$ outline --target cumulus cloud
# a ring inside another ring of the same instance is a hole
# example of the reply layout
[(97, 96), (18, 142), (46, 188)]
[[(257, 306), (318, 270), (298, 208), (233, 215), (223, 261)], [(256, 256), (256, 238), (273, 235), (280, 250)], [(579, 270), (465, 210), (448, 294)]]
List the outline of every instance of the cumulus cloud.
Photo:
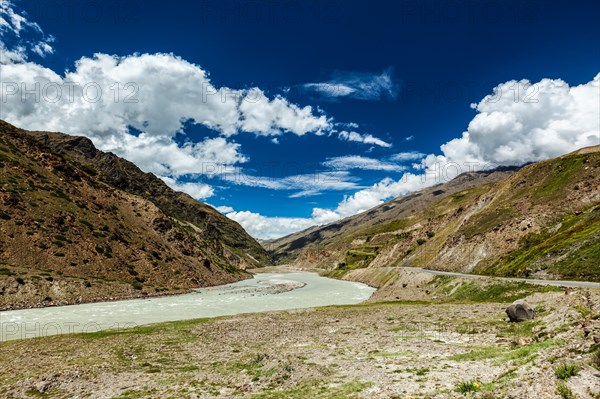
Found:
[[(90, 137), (100, 149), (114, 152), (134, 162), (142, 169), (162, 177), (178, 178), (185, 175), (215, 175), (225, 166), (240, 164), (249, 160), (241, 153), (240, 145), (232, 141), (234, 135), (244, 132), (273, 137), (274, 143), (278, 143), (277, 136), (287, 132), (301, 136), (310, 132), (318, 135), (332, 128), (332, 121), (309, 106), (300, 107), (279, 96), (269, 99), (261, 89), (237, 90), (213, 85), (206, 72), (198, 66), (171, 54), (138, 54), (122, 57), (104, 54), (96, 54), (77, 61), (73, 70), (61, 75), (36, 63), (17, 61), (3, 65), (1, 80), (2, 107), (0, 118), (27, 129), (59, 131)], [(185, 126), (196, 123), (217, 131), (222, 137), (207, 139), (201, 142), (181, 144), (173, 138), (178, 134), (185, 134)], [(301, 184), (303, 188), (295, 195), (314, 195), (325, 189), (341, 189), (358, 188), (353, 182), (339, 180), (339, 176), (326, 175), (331, 184)], [(388, 147), (391, 145), (370, 135), (342, 132), (340, 139)], [(277, 186), (290, 186), (285, 181)]]
[(330, 128), (330, 123), (324, 115), (316, 116), (311, 106), (300, 107), (290, 103), (279, 95), (270, 101), (261, 89), (255, 88), (248, 91), (243, 98), (239, 107), (241, 113), (240, 120), (240, 128), (244, 131), (264, 135), (279, 135), (283, 131), (291, 132), (297, 135), (303, 135), (309, 132), (315, 132), (318, 134), (324, 130)]
[(199, 183), (191, 182), (179, 182), (172, 178), (168, 177), (162, 177), (162, 180), (170, 187), (174, 190), (186, 193), (194, 198), (199, 200), (208, 198), (213, 196), (214, 192), (213, 188), (208, 185)]
[(328, 168), (340, 170), (349, 170), (354, 169), (367, 170), (390, 171), (398, 172), (406, 169), (406, 167), (391, 162), (387, 162), (373, 158), (365, 157), (357, 155), (348, 155), (350, 156), (333, 157), (322, 163), (322, 165)]
[(131, 127), (154, 136), (174, 134), (182, 131), (185, 122), (200, 123), (229, 137), (241, 131), (267, 135), (276, 135), (287, 131), (299, 135), (324, 129), (330, 126), (325, 115), (315, 115), (311, 106), (301, 108), (280, 97), (269, 100), (260, 89), (240, 90), (213, 86), (206, 72), (199, 67), (171, 54), (139, 54), (123, 57), (104, 54), (97, 54), (90, 58), (85, 57), (76, 62), (75, 70), (60, 76), (48, 69), (34, 63), (16, 63), (3, 66), (2, 81), (7, 92), (2, 116), (23, 126), (33, 128), (66, 129), (70, 133), (84, 133), (100, 136), (112, 135), (127, 132)]
[[(230, 139), (239, 132), (250, 132), (262, 135), (277, 135), (286, 132), (301, 135), (311, 132), (319, 134), (330, 126), (326, 116), (316, 114), (310, 106), (300, 107), (279, 96), (269, 100), (260, 89), (238, 90), (214, 86), (203, 69), (171, 54), (137, 54), (124, 57), (97, 53), (92, 57), (83, 57), (75, 64), (75, 69), (62, 75), (33, 62), (25, 62), (16, 55), (13, 61), (2, 66), (1, 87), (2, 106), (0, 118), (26, 129), (59, 131), (90, 137), (100, 149), (114, 152), (134, 162), (144, 170), (164, 177), (176, 178), (189, 174), (208, 174), (223, 165), (232, 165), (246, 162), (247, 158), (241, 154), (240, 146)], [(200, 124), (219, 132), (223, 137), (212, 138), (196, 143), (179, 144), (174, 140), (175, 134), (184, 133), (184, 126), (190, 123)], [(206, 196), (210, 193), (205, 187), (200, 191), (194, 188), (194, 197)], [(186, 190), (193, 190), (186, 184)]]
[[(461, 173), (501, 165), (516, 165), (556, 157), (583, 147), (600, 145), (600, 73), (589, 82), (576, 86), (570, 86), (562, 80), (544, 79), (534, 85), (525, 80), (502, 83), (495, 88), (494, 92), (479, 102), (476, 107), (478, 112), (461, 136), (442, 145), (440, 154), (429, 154), (420, 162), (421, 173), (406, 173), (398, 180), (386, 178), (375, 184), (344, 198), (335, 209), (314, 208), (310, 218), (270, 218), (253, 213), (235, 212), (231, 215), (255, 236), (272, 238), (289, 234), (307, 227), (329, 223), (364, 211), (380, 204), (389, 199), (441, 183), (447, 182)], [(422, 158), (424, 154), (410, 152), (395, 155), (396, 161)], [(256, 229), (250, 224), (259, 220), (262, 228)]]
[(327, 82), (310, 83), (304, 84), (303, 88), (308, 91), (313, 92), (319, 97), (326, 99), (335, 99), (344, 97), (362, 100), (369, 100), (396, 99), (399, 91), (399, 86), (393, 77), (393, 70), (390, 68), (379, 74), (366, 73), (362, 72), (335, 72)]
[(354, 131), (349, 132), (344, 130), (338, 133), (338, 137), (342, 140), (353, 142), (358, 142), (360, 143), (376, 145), (381, 147), (388, 148), (392, 147), (392, 144), (375, 137), (371, 134), (367, 134), (363, 135)]
[(256, 238), (265, 239), (269, 239), (281, 237), (289, 234), (293, 232), (302, 230), (314, 225), (313, 220), (308, 218), (272, 217), (267, 217), (260, 214), (248, 211), (234, 212), (225, 213), (229, 218), (240, 223), (249, 234)]
[(187, 175), (204, 175), (210, 177), (217, 176), (230, 170), (235, 170), (234, 165), (246, 162), (248, 158), (243, 155), (239, 144), (229, 141), (222, 137), (208, 138), (196, 143), (188, 142), (181, 145), (175, 142), (170, 136), (153, 136), (143, 133), (138, 136), (130, 134), (122, 134), (117, 136), (97, 137), (95, 142), (104, 150), (116, 153), (133, 162), (145, 171), (153, 173), (159, 176), (171, 176), (176, 178)]
[[(397, 181), (387, 178), (342, 200), (334, 211), (340, 218), (361, 212), (382, 203), (388, 199), (451, 180), (460, 173), (502, 165), (517, 165), (559, 156), (583, 147), (600, 144), (600, 73), (588, 83), (571, 87), (562, 80), (545, 79), (533, 85), (527, 80), (507, 82), (497, 86), (492, 94), (484, 98), (477, 106), (478, 113), (468, 125), (468, 130), (460, 137), (441, 145), (442, 155), (429, 154), (421, 162), (422, 174), (406, 173)], [(410, 152), (393, 155), (394, 160), (422, 159), (425, 154)]]
[(574, 87), (559, 79), (545, 79), (533, 84), (529, 80), (511, 81), (498, 85), (491, 94), (482, 99), (476, 106), (478, 113), (469, 124), (462, 136), (448, 142), (441, 147), (445, 161), (462, 163), (467, 162), (476, 162), (482, 164), (513, 165), (542, 160), (562, 155), (582, 147), (600, 144), (599, 127), (600, 73), (592, 81)]

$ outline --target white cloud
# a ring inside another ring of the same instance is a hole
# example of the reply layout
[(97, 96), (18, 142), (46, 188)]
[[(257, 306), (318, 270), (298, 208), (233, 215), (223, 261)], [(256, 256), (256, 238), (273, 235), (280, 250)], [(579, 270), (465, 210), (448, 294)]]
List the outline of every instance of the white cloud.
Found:
[(386, 142), (369, 134), (363, 135), (353, 131), (348, 132), (344, 130), (338, 133), (338, 137), (342, 140), (353, 142), (356, 142), (376, 145), (381, 147), (388, 148), (392, 147), (392, 144)]
[(313, 110), (311, 106), (306, 106), (302, 108), (290, 103), (279, 95), (270, 101), (261, 89), (255, 88), (248, 91), (241, 102), (239, 109), (241, 113), (240, 120), (240, 127), (243, 131), (252, 132), (263, 135), (279, 135), (283, 131), (291, 132), (297, 135), (303, 135), (309, 132), (314, 132), (319, 133), (325, 129), (329, 129), (331, 125), (324, 115), (318, 116), (314, 115)]
[(357, 155), (348, 155), (350, 156), (345, 156), (330, 158), (326, 161), (322, 163), (323, 166), (334, 169), (341, 170), (359, 169), (364, 170), (395, 171), (396, 172), (401, 171), (406, 169), (406, 167), (394, 163), (381, 161), (377, 159), (365, 157)]
[(52, 46), (45, 42), (41, 42), (37, 44), (32, 48), (32, 51), (41, 57), (44, 57), (55, 52)]
[(512, 165), (552, 158), (575, 150), (582, 147), (600, 144), (600, 109), (600, 73), (592, 81), (576, 86), (570, 86), (560, 79), (544, 79), (534, 84), (526, 80), (506, 82), (497, 86), (492, 94), (487, 96), (476, 105), (478, 113), (469, 124), (467, 131), (463, 132), (462, 137), (450, 141), (441, 147), (445, 162), (476, 162), (480, 164)]
[[(501, 165), (516, 165), (559, 156), (582, 147), (600, 144), (600, 91), (598, 74), (591, 82), (570, 88), (564, 81), (544, 79), (533, 87), (528, 81), (512, 81), (499, 85), (490, 96), (485, 97), (477, 106), (479, 113), (470, 123), (468, 129), (461, 138), (452, 140), (441, 146), (443, 155), (428, 155), (422, 162), (422, 174), (407, 173), (397, 181), (387, 178), (342, 200), (334, 211), (341, 218), (358, 213), (380, 204), (386, 200), (450, 180), (460, 173)], [(425, 154), (415, 153), (402, 153), (392, 157), (398, 160), (406, 159), (413, 156), (421, 158)], [(518, 97), (511, 97), (517, 84)]]
[(327, 97), (342, 97), (349, 96), (357, 91), (356, 89), (348, 86), (342, 83), (309, 83), (302, 86), (305, 88), (318, 93)]
[(171, 137), (163, 136), (152, 136), (144, 132), (138, 136), (125, 133), (123, 134), (96, 138), (96, 143), (105, 150), (116, 153), (133, 162), (143, 170), (161, 176), (171, 176), (176, 178), (187, 175), (197, 175), (216, 176), (236, 169), (234, 165), (249, 161), (241, 152), (240, 144), (229, 141), (222, 137), (206, 138), (202, 141), (195, 143), (188, 142), (182, 145), (177, 144)]
[(221, 174), (221, 178), (234, 184), (252, 187), (257, 187), (275, 190), (295, 191), (289, 198), (297, 198), (317, 195), (324, 191), (354, 190), (361, 187), (357, 183), (357, 179), (353, 177), (346, 171), (339, 171), (317, 172), (309, 174), (300, 174), (287, 176), (279, 178), (272, 176), (256, 176), (247, 174), (241, 171), (235, 171), (237, 172)]
[(407, 161), (419, 160), (425, 157), (427, 155), (425, 154), (420, 152), (414, 151), (410, 151), (408, 152), (403, 152), (395, 154), (390, 157), (391, 160), (402, 162)]
[[(17, 54), (9, 56), (13, 62), (2, 66), (2, 104), (0, 118), (25, 129), (58, 131), (90, 137), (99, 148), (113, 152), (130, 160), (146, 171), (173, 178), (188, 174), (215, 174), (215, 166), (232, 165), (248, 161), (241, 153), (239, 145), (227, 139), (241, 130), (266, 135), (276, 135), (285, 132), (301, 135), (311, 132), (319, 134), (330, 125), (325, 115), (315, 115), (311, 106), (301, 108), (280, 97), (268, 99), (260, 89), (238, 90), (213, 86), (206, 72), (199, 67), (171, 54), (137, 54), (125, 57), (97, 54), (91, 58), (84, 57), (77, 61), (75, 68), (62, 76), (43, 66), (30, 62), (25, 62)], [(204, 125), (221, 133), (224, 137), (208, 139), (198, 143), (177, 144), (174, 140), (175, 134), (182, 133), (184, 124), (190, 122)], [(207, 195), (208, 191), (194, 191), (194, 196)], [(142, 133), (137, 135), (130, 134), (131, 129)]]
[(303, 218), (269, 217), (256, 213), (248, 211), (235, 212), (227, 213), (227, 216), (241, 224), (253, 237), (264, 239), (278, 238), (316, 225), (324, 225), (367, 210), (381, 204), (386, 200), (431, 186), (455, 177), (455, 173), (449, 176), (443, 171), (432, 168), (427, 173), (421, 174), (405, 173), (401, 179), (397, 180), (386, 178), (370, 187), (364, 189), (344, 198), (335, 209), (313, 208), (311, 217)]
[(234, 208), (233, 208), (229, 206), (219, 206), (215, 207), (215, 209), (224, 214), (234, 212)]
[[(35, 63), (17, 61), (4, 65), (1, 76), (3, 105), (0, 114), (0, 118), (26, 129), (58, 131), (90, 137), (100, 149), (114, 152), (134, 162), (145, 171), (172, 178), (197, 174), (222, 175), (221, 166), (228, 166), (246, 162), (239, 145), (231, 141), (231, 137), (240, 132), (250, 132), (260, 135), (275, 136), (288, 132), (298, 135), (310, 133), (322, 134), (333, 126), (326, 116), (317, 114), (310, 106), (300, 107), (279, 96), (270, 100), (260, 89), (240, 90), (214, 87), (204, 70), (199, 67), (171, 54), (139, 54), (123, 57), (97, 53), (93, 58), (84, 57), (77, 61), (75, 69), (62, 75)], [(191, 123), (201, 124), (221, 133), (223, 137), (207, 139), (198, 143), (177, 144), (173, 139), (176, 134), (183, 133), (184, 125)], [(301, 182), (297, 195), (314, 195), (325, 189), (357, 189), (354, 182), (340, 180), (340, 176), (325, 175), (330, 184)], [(370, 135), (342, 132), (339, 136), (344, 140), (360, 142), (387, 147), (391, 145)], [(293, 185), (283, 182), (286, 190)]]
[(275, 238), (284, 236), (293, 232), (305, 229), (315, 224), (313, 219), (305, 218), (271, 217), (267, 217), (260, 214), (248, 211), (241, 211), (239, 212), (231, 212), (226, 214), (227, 217), (240, 223), (249, 234), (256, 238), (267, 239)]
[(203, 184), (199, 183), (185, 182), (177, 182), (175, 179), (167, 177), (160, 177), (164, 182), (175, 191), (180, 191), (188, 194), (194, 198), (199, 200), (208, 198), (214, 196), (214, 190), (208, 185)]
[(25, 13), (18, 10), (12, 2), (8, 0), (0, 0), (0, 65), (16, 62), (23, 62), (28, 59), (29, 50), (41, 57), (55, 52), (51, 44), (55, 39), (51, 36), (46, 36), (38, 24), (28, 20)]
[[(600, 73), (592, 81), (572, 87), (560, 80), (545, 79), (533, 86), (527, 81), (512, 81), (498, 85), (493, 94), (484, 98), (477, 106), (478, 113), (469, 124), (468, 129), (461, 137), (441, 145), (442, 155), (429, 154), (420, 163), (422, 174), (406, 173), (398, 180), (386, 178), (371, 186), (344, 198), (335, 209), (314, 208), (310, 218), (269, 218), (258, 214), (238, 212), (231, 215), (255, 236), (272, 238), (289, 234), (311, 226), (329, 223), (364, 211), (380, 204), (389, 199), (448, 181), (461, 173), (497, 165), (517, 165), (559, 156), (585, 146), (600, 145)], [(416, 153), (396, 154), (398, 160), (411, 157)], [(260, 219), (261, 229), (255, 229), (251, 223)]]
[(396, 99), (399, 91), (399, 85), (394, 81), (392, 68), (389, 68), (380, 74), (375, 74), (360, 72), (336, 72), (327, 82), (312, 83), (304, 84), (302, 87), (306, 90), (316, 93), (317, 96), (325, 98), (334, 99), (345, 97), (362, 100), (367, 100)]

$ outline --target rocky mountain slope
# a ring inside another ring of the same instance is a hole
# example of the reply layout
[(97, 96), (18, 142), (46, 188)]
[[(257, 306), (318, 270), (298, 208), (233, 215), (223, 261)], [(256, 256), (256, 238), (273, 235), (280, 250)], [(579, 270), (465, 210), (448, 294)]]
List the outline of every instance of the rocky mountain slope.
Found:
[(195, 200), (186, 194), (173, 191), (154, 175), (143, 172), (131, 163), (112, 154), (97, 150), (89, 139), (56, 133), (23, 131), (0, 120), (0, 308), (37, 306), (178, 292), (194, 287), (206, 286), (236, 281), (249, 276), (242, 269), (271, 264), (270, 255), (236, 223), (209, 206)]
[(329, 225), (313, 228), (265, 244), (280, 263), (292, 263), (298, 266), (324, 268), (339, 276), (356, 269), (405, 265), (420, 266), (433, 269), (477, 273), (493, 275), (600, 281), (600, 146), (588, 148), (554, 159), (529, 165), (514, 171), (496, 171), (464, 174), (447, 183), (395, 199), (363, 213)]

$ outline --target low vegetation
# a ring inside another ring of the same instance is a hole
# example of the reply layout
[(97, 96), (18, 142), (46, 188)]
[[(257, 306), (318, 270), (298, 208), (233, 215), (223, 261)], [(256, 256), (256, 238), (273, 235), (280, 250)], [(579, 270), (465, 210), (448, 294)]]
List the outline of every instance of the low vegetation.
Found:
[(463, 394), (475, 393), (481, 390), (481, 385), (479, 382), (475, 381), (469, 381), (465, 382), (462, 382), (457, 386), (456, 391)]
[(562, 380), (567, 380), (572, 377), (576, 376), (579, 372), (580, 371), (580, 367), (576, 365), (570, 364), (562, 364), (558, 366), (554, 369), (554, 370), (556, 377)]

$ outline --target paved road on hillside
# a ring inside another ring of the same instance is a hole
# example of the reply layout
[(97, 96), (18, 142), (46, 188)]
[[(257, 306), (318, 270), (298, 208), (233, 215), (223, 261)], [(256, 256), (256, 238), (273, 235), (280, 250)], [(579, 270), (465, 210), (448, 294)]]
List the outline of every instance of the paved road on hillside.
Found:
[(558, 286), (582, 288), (591, 288), (600, 289), (600, 283), (577, 281), (544, 280), (538, 279), (514, 278), (498, 277), (494, 277), (470, 274), (459, 273), (440, 271), (426, 269), (415, 267), (402, 267), (406, 270), (446, 276), (469, 278), (492, 278), (507, 281), (524, 282), (534, 284)]

